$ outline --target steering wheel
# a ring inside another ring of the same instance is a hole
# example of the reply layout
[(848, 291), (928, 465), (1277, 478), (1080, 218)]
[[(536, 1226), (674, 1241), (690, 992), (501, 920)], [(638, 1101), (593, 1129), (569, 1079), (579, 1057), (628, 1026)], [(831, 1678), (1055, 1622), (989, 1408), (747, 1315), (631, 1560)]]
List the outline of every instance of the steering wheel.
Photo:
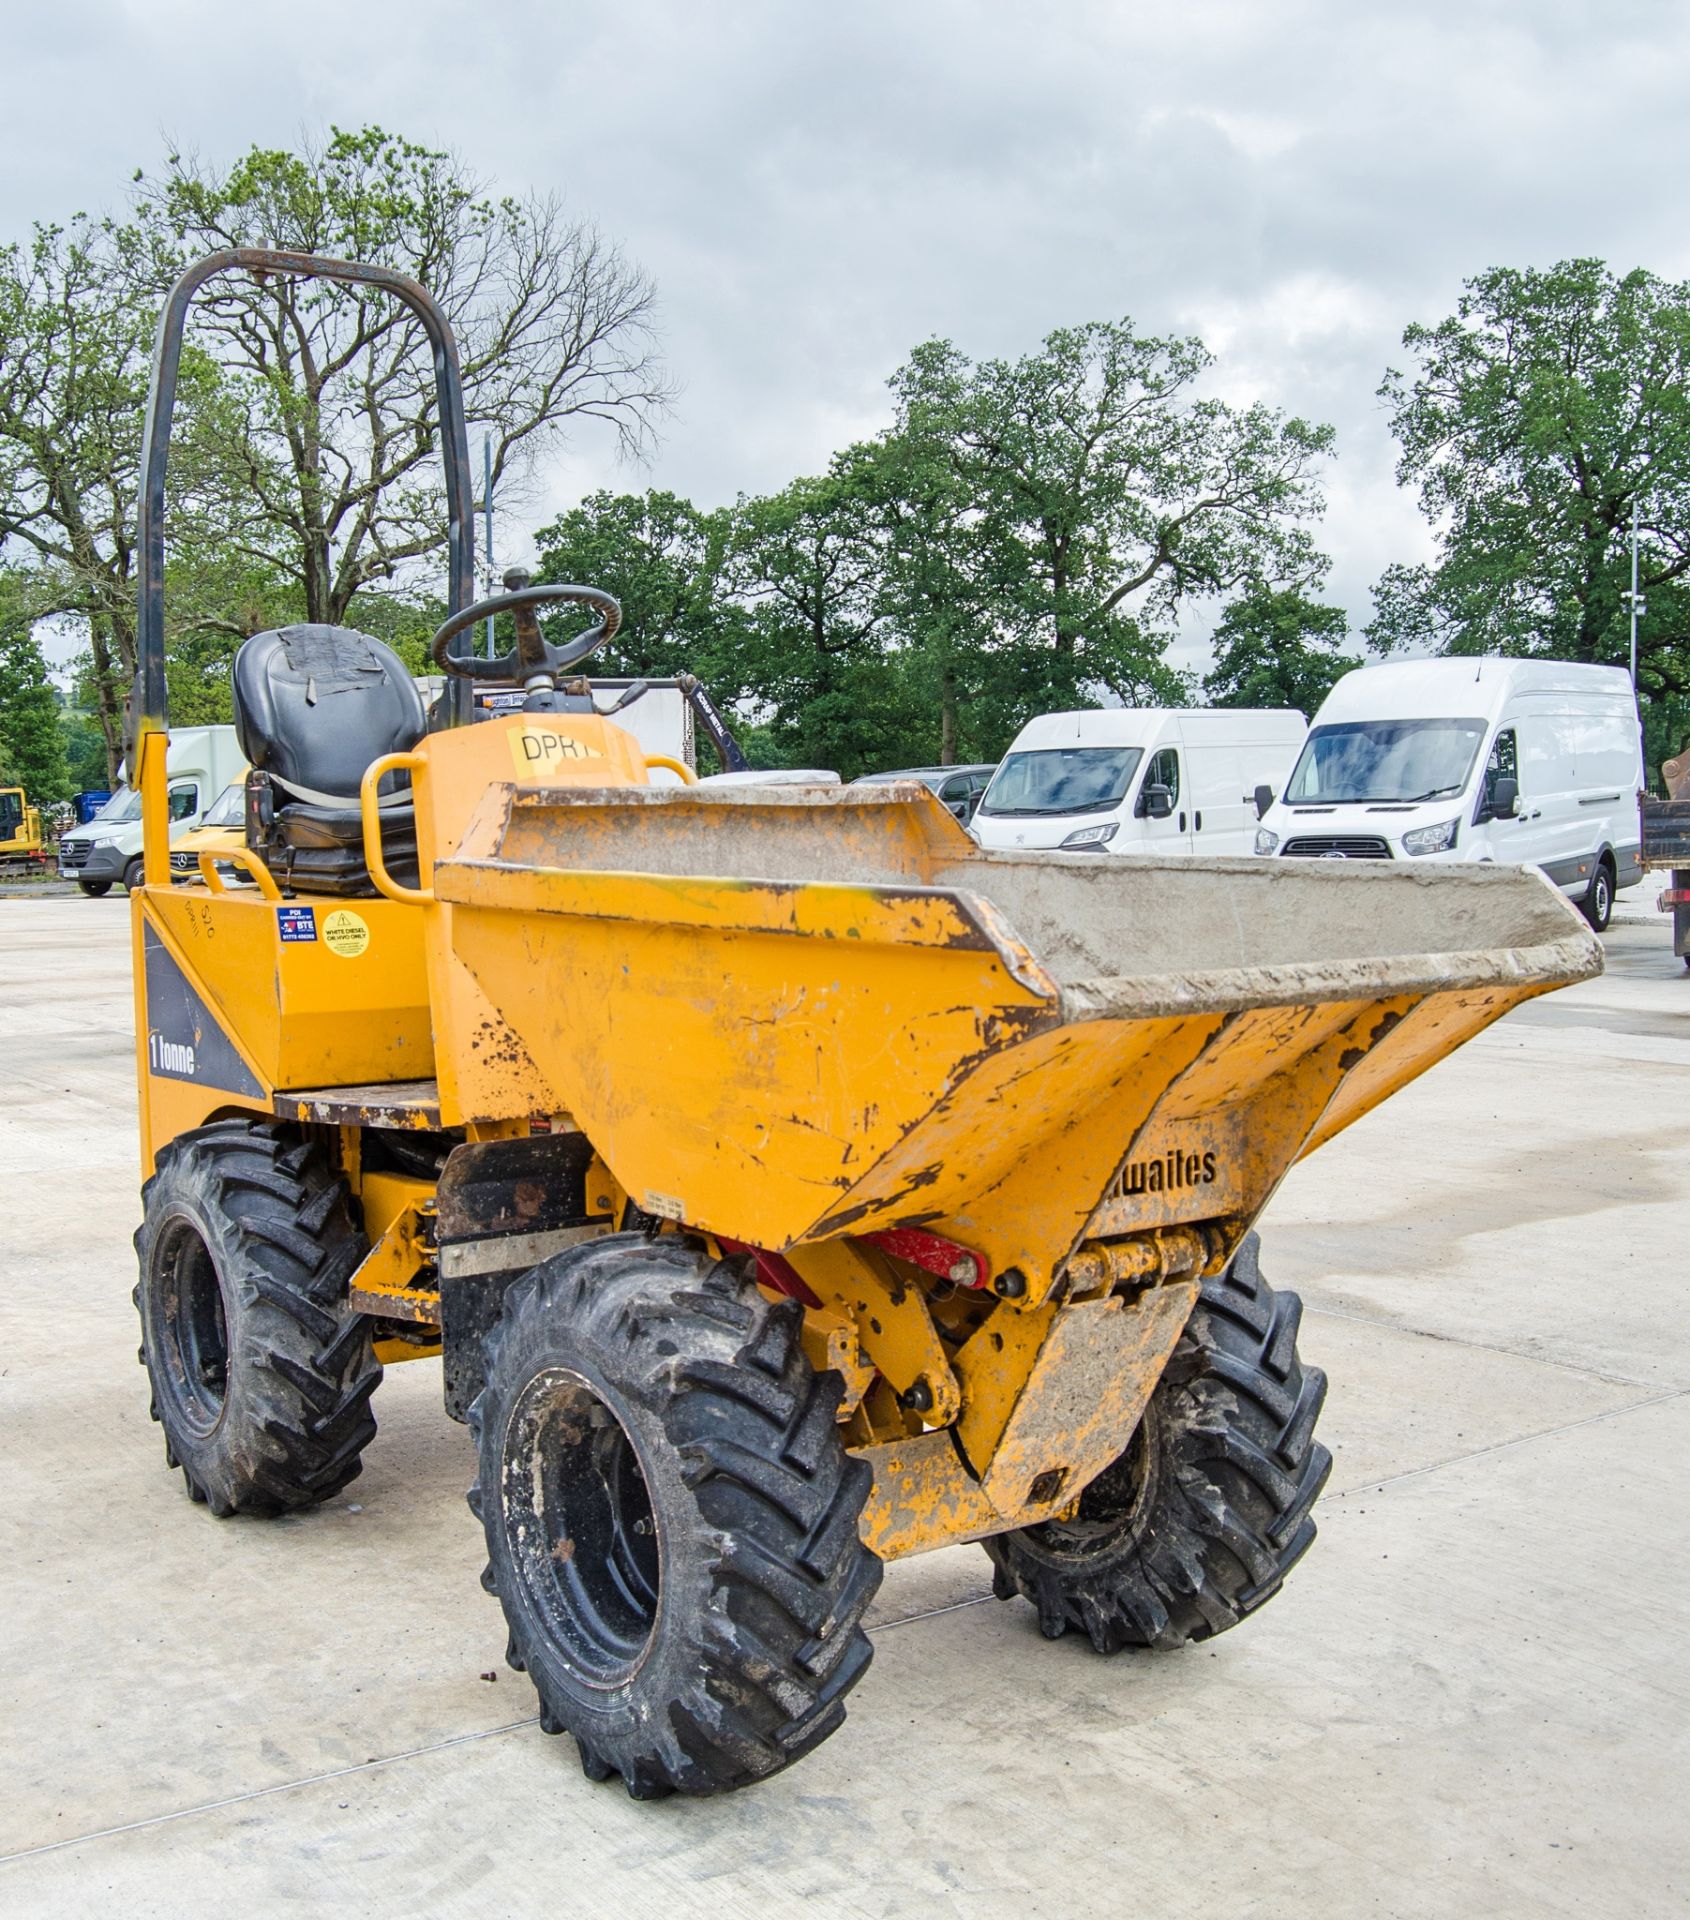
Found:
[[(446, 674), (476, 682), (549, 686), (557, 675), (577, 665), (618, 632), (622, 617), (620, 603), (610, 594), (594, 587), (569, 584), (530, 585), (531, 576), (519, 568), (504, 574), (505, 593), (475, 603), (450, 617), (433, 636), (432, 651), (435, 664)], [(447, 649), (457, 634), (482, 621), (506, 612), (515, 615), (517, 648), (491, 659), (449, 656)], [(556, 602), (574, 602), (592, 608), (602, 616), (597, 623), (560, 647), (552, 645), (541, 633), (534, 608)]]

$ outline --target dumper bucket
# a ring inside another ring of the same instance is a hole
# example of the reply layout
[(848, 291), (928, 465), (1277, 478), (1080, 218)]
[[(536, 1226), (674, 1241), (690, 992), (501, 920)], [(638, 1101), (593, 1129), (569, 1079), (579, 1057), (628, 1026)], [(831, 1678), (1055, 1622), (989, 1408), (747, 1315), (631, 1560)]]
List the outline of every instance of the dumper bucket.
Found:
[(531, 1113), (536, 1072), (643, 1209), (765, 1249), (915, 1225), (945, 1234), (1041, 1289), (1080, 1243), (1195, 1220), (1241, 1235), (1291, 1164), (1522, 1000), (1601, 970), (1601, 947), (1573, 909), (1535, 873), (1513, 869), (1253, 859), (1175, 859), (982, 852), (926, 789), (493, 790), (433, 884), (449, 911), (449, 950), (493, 1011), (452, 1062), (466, 1114)]

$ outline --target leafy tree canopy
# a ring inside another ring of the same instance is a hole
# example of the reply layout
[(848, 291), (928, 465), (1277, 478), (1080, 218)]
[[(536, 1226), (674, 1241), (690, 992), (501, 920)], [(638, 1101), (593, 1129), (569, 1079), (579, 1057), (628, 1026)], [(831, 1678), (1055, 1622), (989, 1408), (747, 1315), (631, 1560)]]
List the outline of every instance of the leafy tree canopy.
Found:
[(1215, 706), (1296, 708), (1310, 719), (1338, 679), (1363, 663), (1360, 658), (1340, 651), (1350, 629), (1343, 608), (1314, 602), (1300, 587), (1276, 588), (1259, 584), (1227, 606), (1213, 636), (1215, 661), (1204, 683), (1205, 699)]
[(0, 574), (0, 785), (23, 787), (28, 802), (42, 807), (64, 800), (72, 792), (59, 700), (31, 628), (12, 613), (14, 580)]
[(1435, 326), (1412, 325), (1402, 337), (1416, 364), (1412, 374), (1390, 371), (1381, 389), (1400, 448), (1399, 479), (1419, 489), (1421, 505), (1436, 530), (1438, 557), (1429, 565), (1392, 567), (1381, 580), (1368, 637), (1378, 647), (1523, 654), (1620, 665), (1627, 661), (1631, 517), (1640, 508), (1640, 578), (1649, 610), (1640, 625), (1640, 684), (1646, 695), (1690, 694), (1690, 288), (1638, 270), (1619, 277), (1598, 260), (1578, 259), (1546, 269), (1494, 269), (1467, 282), (1454, 314)]
[(761, 751), (784, 763), (834, 766), (847, 775), (891, 765), (996, 758), (1032, 713), (1116, 699), (1183, 704), (1191, 688), (1163, 659), (1175, 614), (1187, 601), (1320, 572), (1308, 525), (1320, 510), (1319, 470), (1331, 433), (1262, 408), (1234, 409), (1193, 392), (1210, 361), (1197, 341), (1143, 339), (1125, 322), (1061, 330), (1021, 361), (973, 364), (947, 342), (928, 342), (891, 380), (896, 416), (885, 433), (837, 453), (824, 473), (707, 515), (666, 494), (593, 497), (540, 536), (546, 578), (587, 578), (624, 594), (628, 620), (618, 659), (637, 672), (690, 667), (735, 705)]
[[(221, 170), (174, 152), (159, 175), (138, 175), (129, 218), (80, 219), (0, 250), (0, 544), (33, 564), (36, 617), (67, 613), (87, 623), (92, 685), (112, 767), (121, 751), (121, 706), (134, 672), (134, 507), (151, 338), (165, 290), (187, 262), (219, 247), (259, 244), (374, 261), (420, 278), (446, 311), (459, 340), (468, 420), (491, 434), (495, 482), (520, 480), (531, 458), (585, 418), (607, 425), (630, 451), (644, 445), (669, 396), (652, 329), (652, 284), (589, 224), (566, 219), (555, 200), (492, 198), (454, 157), (366, 127), (290, 153), (258, 148)], [(246, 634), (285, 617), (342, 622), (379, 592), (412, 601), (446, 545), (430, 353), (410, 312), (379, 292), (290, 279), (231, 276), (206, 288), (191, 326), (171, 459), (167, 614), (179, 696), (202, 708), (223, 698), (209, 678)]]

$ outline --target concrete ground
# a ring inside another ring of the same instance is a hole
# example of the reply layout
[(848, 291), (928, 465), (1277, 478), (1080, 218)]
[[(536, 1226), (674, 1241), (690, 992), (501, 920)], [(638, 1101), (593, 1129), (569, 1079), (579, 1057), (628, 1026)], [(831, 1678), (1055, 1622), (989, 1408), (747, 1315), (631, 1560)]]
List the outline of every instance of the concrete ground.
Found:
[(1669, 1915), (1690, 1893), (1686, 1639), (1690, 1352), (1683, 1279), (1690, 1197), (1682, 1130), (1690, 1088), (1690, 981), (1658, 916), (1636, 912), (1610, 933), (1607, 976), (1521, 1010), (1297, 1170), (1262, 1223), (1269, 1273), (1305, 1294), (1304, 1352), (1332, 1376), (1323, 1433), (1337, 1457), (1316, 1546), (1276, 1602), (1209, 1648), (1101, 1662), (1079, 1639), (1043, 1643), (1028, 1607), (991, 1602), (984, 1555), (970, 1547), (891, 1567), (872, 1621), (877, 1655), (841, 1733), (787, 1776), (722, 1802), (639, 1804), (581, 1777), (570, 1743), (541, 1736), (527, 1680), (506, 1671), (498, 1606), (481, 1591), (466, 1434), (442, 1418), (435, 1362), (390, 1370), (365, 1475), (323, 1511), (278, 1523), (214, 1522), (165, 1468), (136, 1355), (130, 1236), (137, 1218), (126, 909), (119, 898), (0, 902), (0, 1418), (8, 1491), (0, 1517), (0, 1911), (7, 1914), (680, 1915), (1092, 1915)]

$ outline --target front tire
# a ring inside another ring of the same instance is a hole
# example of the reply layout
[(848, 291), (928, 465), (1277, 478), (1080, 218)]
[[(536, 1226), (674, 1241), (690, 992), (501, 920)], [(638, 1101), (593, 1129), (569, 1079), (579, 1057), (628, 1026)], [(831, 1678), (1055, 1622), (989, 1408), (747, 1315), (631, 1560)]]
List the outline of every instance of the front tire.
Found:
[(767, 1300), (727, 1262), (713, 1261), (680, 1238), (619, 1234), (558, 1255), (513, 1286), (487, 1346), (486, 1386), (469, 1413), (480, 1461), (470, 1504), (483, 1522), (490, 1561), (482, 1582), (500, 1597), (509, 1629), (508, 1661), (534, 1682), (545, 1732), (574, 1734), (589, 1778), (620, 1774), (633, 1797), (716, 1793), (767, 1778), (811, 1750), (843, 1722), (845, 1698), (872, 1658), (861, 1619), (881, 1580), (882, 1564), (857, 1537), (872, 1472), (846, 1452), (838, 1430), (839, 1376), (812, 1371), (800, 1347), (801, 1306)]
[(1047, 1639), (1078, 1627), (1103, 1655), (1131, 1646), (1170, 1649), (1225, 1631), (1271, 1598), (1316, 1536), (1310, 1509), (1330, 1471), (1330, 1454), (1311, 1436), (1327, 1390), (1324, 1373), (1302, 1364), (1295, 1349), (1302, 1305), (1293, 1293), (1276, 1293), (1260, 1276), (1257, 1235), (1250, 1233), (1223, 1275), (1204, 1281), (1198, 1302), (1127, 1451), (1086, 1488), (1072, 1517), (988, 1538), (982, 1543), (994, 1564), (994, 1591), (1001, 1600), (1020, 1596), (1032, 1602)]
[(138, 890), (144, 883), (144, 862), (140, 856), (136, 856), (126, 864), (122, 877), (122, 883), (126, 891), (132, 893)]
[(103, 898), (109, 893), (112, 883), (108, 881), (93, 881), (79, 880), (77, 884), (80, 890), (90, 898)]
[(140, 1353), (152, 1386), (152, 1416), (163, 1426), (168, 1466), (182, 1468), (189, 1492), (217, 1515), (274, 1515), (323, 1502), (355, 1478), (376, 1426), (368, 1404), (383, 1371), (373, 1354), (368, 1320), (346, 1306), (347, 1282), (368, 1247), (353, 1223), (346, 1188), (315, 1143), (289, 1139), (263, 1123), (230, 1120), (182, 1135), (160, 1150), (155, 1173), (143, 1189), (143, 1222), (135, 1237), (141, 1275), (134, 1294), (143, 1332)]

